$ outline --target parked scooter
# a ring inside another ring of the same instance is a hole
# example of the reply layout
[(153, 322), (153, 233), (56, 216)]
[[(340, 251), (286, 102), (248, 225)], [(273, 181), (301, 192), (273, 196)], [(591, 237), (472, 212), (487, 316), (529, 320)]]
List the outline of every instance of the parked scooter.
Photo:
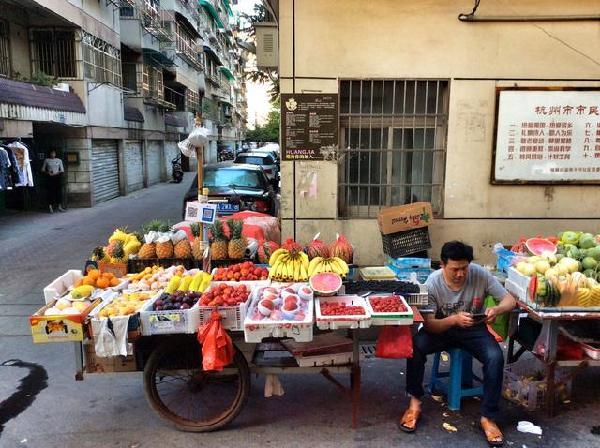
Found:
[(178, 155), (178, 156), (171, 161), (172, 165), (172, 178), (174, 183), (181, 183), (183, 179), (184, 173), (182, 168), (181, 159), (181, 154)]

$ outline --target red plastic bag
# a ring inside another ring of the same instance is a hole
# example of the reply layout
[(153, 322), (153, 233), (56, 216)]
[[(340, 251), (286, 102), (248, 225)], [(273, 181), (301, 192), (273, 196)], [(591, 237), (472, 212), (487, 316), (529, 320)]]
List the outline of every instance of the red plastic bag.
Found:
[(231, 338), (223, 328), (221, 322), (222, 316), (215, 310), (211, 314), (210, 320), (204, 325), (199, 328), (197, 339), (202, 346), (202, 356), (203, 370), (207, 371), (212, 370), (221, 371), (226, 366), (233, 362), (234, 352), (233, 344)]
[(384, 326), (379, 334), (376, 345), (375, 356), (381, 358), (389, 358), (393, 359), (412, 358), (413, 350), (411, 328), (410, 326)]

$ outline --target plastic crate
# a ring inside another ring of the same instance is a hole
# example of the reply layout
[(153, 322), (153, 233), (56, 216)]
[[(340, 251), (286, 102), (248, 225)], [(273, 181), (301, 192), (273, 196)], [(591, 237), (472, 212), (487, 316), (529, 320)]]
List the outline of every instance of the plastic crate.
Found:
[(428, 305), (429, 301), (428, 296), (428, 291), (426, 285), (422, 284), (418, 284), (420, 291), (419, 293), (406, 293), (402, 294), (407, 303), (411, 306), (424, 306)]
[(211, 282), (211, 286), (205, 291), (205, 293), (211, 290), (216, 284), (227, 284), (237, 286), (244, 284), (251, 290), (247, 301), (238, 305), (232, 306), (222, 306), (216, 307), (199, 305), (199, 326), (203, 325), (210, 320), (211, 312), (216, 309), (222, 315), (222, 325), (224, 329), (235, 331), (244, 331), (244, 322), (253, 294), (254, 288), (257, 286), (252, 284), (257, 282), (240, 281), (242, 282)]
[(396, 277), (395, 273), (390, 267), (386, 266), (379, 266), (375, 267), (368, 267), (360, 268), (359, 273), (360, 271), (361, 278), (365, 280), (394, 280)]
[(190, 308), (183, 310), (167, 310), (153, 311), (152, 307), (154, 303), (160, 297), (156, 297), (145, 304), (140, 311), (141, 327), (143, 336), (166, 334), (192, 334), (197, 331), (200, 323), (199, 308), (199, 301)]
[[(546, 370), (544, 364), (536, 358), (530, 359), (522, 359), (505, 367), (504, 373), (503, 396), (510, 401), (514, 402), (522, 406), (528, 410), (533, 411), (541, 407), (545, 404), (547, 397), (547, 382), (545, 377), (539, 381), (532, 378), (536, 376), (544, 375)], [(556, 390), (555, 388), (556, 400), (563, 401), (570, 399), (572, 386), (572, 381), (568, 376), (568, 369), (557, 368), (555, 374)]]
[(353, 356), (352, 352), (346, 352), (342, 353), (338, 353), (313, 356), (295, 356), (296, 361), (300, 367), (321, 367), (341, 365), (347, 365), (352, 363)]
[(314, 301), (309, 299), (304, 321), (296, 321), (284, 320), (278, 321), (264, 320), (256, 321), (251, 319), (252, 314), (260, 299), (260, 291), (256, 294), (254, 294), (244, 322), (244, 329), (245, 341), (249, 343), (260, 343), (265, 338), (271, 337), (280, 338), (282, 337), (291, 338), (298, 342), (309, 342), (313, 340), (313, 329)]
[(390, 257), (397, 258), (417, 253), (431, 248), (431, 244), (429, 236), (428, 227), (421, 228), (398, 232), (386, 235), (382, 234), (383, 253)]
[(394, 258), (388, 256), (385, 263), (387, 266), (391, 266), (395, 267), (399, 269), (431, 269), (431, 258), (402, 257)]
[(159, 266), (166, 268), (172, 266), (183, 265), (186, 270), (195, 269), (202, 269), (203, 265), (203, 260), (170, 258), (160, 259), (156, 258), (148, 259), (133, 258), (128, 260), (128, 271), (131, 273), (138, 273), (145, 269), (146, 267)]
[[(356, 295), (345, 295), (347, 296), (315, 297), (316, 323), (318, 328), (322, 330), (336, 330), (342, 328), (348, 328), (352, 329), (363, 328), (369, 328), (371, 325), (371, 316), (367, 305), (364, 298)], [(333, 302), (344, 303), (348, 306), (362, 306), (365, 310), (365, 315), (347, 315), (325, 316), (321, 314), (321, 303), (326, 303)]]
[[(374, 326), (395, 325), (412, 325), (414, 316), (412, 308), (411, 308), (403, 297), (399, 295), (387, 294), (372, 294), (365, 299), (368, 311), (371, 315), (372, 320), (371, 324)], [(399, 298), (402, 303), (406, 308), (406, 311), (402, 312), (376, 312), (373, 308), (369, 300), (374, 297), (381, 297), (383, 296), (391, 296)]]

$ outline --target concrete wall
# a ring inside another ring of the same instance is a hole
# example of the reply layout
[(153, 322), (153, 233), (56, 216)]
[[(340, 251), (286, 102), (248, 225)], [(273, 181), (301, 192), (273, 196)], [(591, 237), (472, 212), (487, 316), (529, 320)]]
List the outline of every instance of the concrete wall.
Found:
[(65, 141), (65, 150), (79, 153), (79, 163), (76, 165), (69, 164), (67, 168), (67, 189), (68, 201), (70, 206), (92, 206), (90, 182), (91, 176), (91, 161), (92, 139), (68, 138)]
[[(471, 2), (432, 0), (426, 4), (391, 0), (375, 2), (348, 1), (318, 0), (295, 1), (294, 12), (291, 0), (280, 0), (280, 72), (282, 93), (294, 93), (293, 79), (295, 75), (295, 92), (312, 91), (337, 94), (339, 79), (450, 79), (450, 96), (443, 213), (429, 230), (433, 244), (432, 255), (437, 258), (441, 244), (448, 239), (460, 238), (473, 244), (480, 261), (489, 262), (494, 258), (489, 249), (496, 241), (511, 242), (523, 235), (551, 234), (570, 227), (597, 232), (600, 227), (600, 212), (596, 204), (600, 188), (596, 186), (574, 186), (490, 185), (493, 148), (497, 87), (570, 87), (599, 88), (600, 55), (598, 27), (596, 22), (517, 23), (461, 23), (456, 16), (473, 8)], [(293, 234), (294, 196), (297, 239), (305, 242), (320, 230), (324, 239), (331, 240), (337, 231), (346, 234), (357, 247), (357, 261), (361, 264), (374, 264), (383, 261), (380, 235), (375, 219), (337, 219), (337, 164), (332, 162), (295, 162), (296, 185), (292, 184), (294, 165), (290, 162), (282, 162), (282, 224), (284, 237)], [(513, 4), (509, 10), (501, 3), (482, 3), (477, 15), (597, 14), (597, 1), (568, 2), (535, 0)], [(302, 196), (302, 172), (318, 173), (318, 198)], [(294, 40), (292, 22), (293, 15), (295, 28)]]

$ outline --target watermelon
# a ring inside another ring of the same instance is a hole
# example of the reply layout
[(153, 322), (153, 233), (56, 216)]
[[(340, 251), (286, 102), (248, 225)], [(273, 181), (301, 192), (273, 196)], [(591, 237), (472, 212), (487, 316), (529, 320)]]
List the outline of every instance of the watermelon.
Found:
[(319, 273), (312, 276), (309, 280), (309, 284), (312, 290), (317, 294), (323, 296), (335, 295), (342, 286), (342, 279), (339, 274), (333, 273)]
[(556, 254), (557, 248), (555, 244), (548, 240), (543, 238), (531, 238), (526, 240), (525, 244), (530, 253), (534, 255), (543, 255), (547, 253)]

